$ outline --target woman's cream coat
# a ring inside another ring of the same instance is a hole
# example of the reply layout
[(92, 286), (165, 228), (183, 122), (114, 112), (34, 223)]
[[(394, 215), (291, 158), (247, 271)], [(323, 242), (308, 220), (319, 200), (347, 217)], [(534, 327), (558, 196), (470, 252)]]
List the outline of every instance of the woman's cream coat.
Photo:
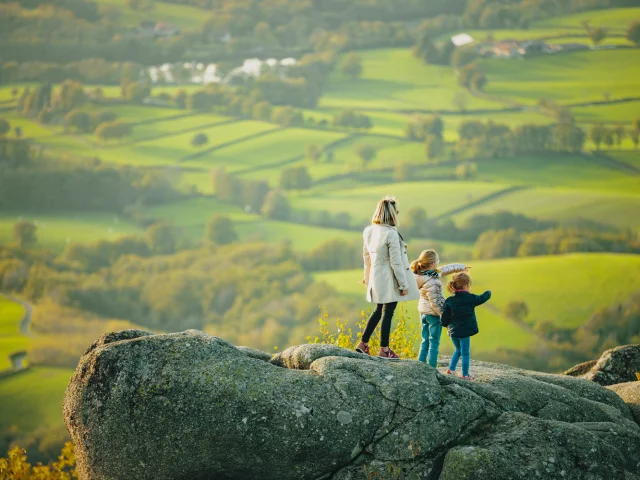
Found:
[[(416, 300), (420, 297), (417, 283), (411, 271), (407, 254), (407, 247), (396, 228), (385, 225), (373, 224), (364, 229), (363, 237), (364, 280), (367, 286), (367, 301), (379, 304), (404, 301)], [(408, 294), (404, 296), (399, 295), (401, 290), (408, 290)]]

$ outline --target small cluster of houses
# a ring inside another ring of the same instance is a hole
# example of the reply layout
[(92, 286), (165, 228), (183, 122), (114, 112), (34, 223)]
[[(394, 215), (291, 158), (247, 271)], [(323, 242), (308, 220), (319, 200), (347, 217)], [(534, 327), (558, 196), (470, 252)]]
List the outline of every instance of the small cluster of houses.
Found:
[(138, 24), (137, 32), (138, 36), (149, 38), (166, 38), (176, 36), (180, 34), (180, 29), (174, 25), (160, 21), (143, 21)]
[(475, 44), (478, 51), (481, 56), (491, 58), (501, 58), (512, 59), (521, 58), (534, 55), (555, 54), (590, 49), (589, 45), (574, 43), (550, 44), (542, 40), (518, 40), (508, 39), (497, 41), (476, 43), (474, 39), (468, 34), (463, 33), (451, 37), (451, 41), (456, 47), (466, 45)]

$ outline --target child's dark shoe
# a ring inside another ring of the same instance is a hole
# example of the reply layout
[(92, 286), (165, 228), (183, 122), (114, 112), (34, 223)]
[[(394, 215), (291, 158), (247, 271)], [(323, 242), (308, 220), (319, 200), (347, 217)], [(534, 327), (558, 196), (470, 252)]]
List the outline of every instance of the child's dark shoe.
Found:
[(399, 356), (389, 348), (386, 351), (381, 347), (379, 351), (378, 357), (382, 358), (393, 359), (399, 359)]
[(356, 349), (355, 347), (356, 352), (368, 355), (370, 355), (369, 345), (363, 342), (361, 340), (356, 347)]
[(446, 372), (448, 375), (457, 376), (457, 373), (456, 372), (449, 369), (448, 368)]

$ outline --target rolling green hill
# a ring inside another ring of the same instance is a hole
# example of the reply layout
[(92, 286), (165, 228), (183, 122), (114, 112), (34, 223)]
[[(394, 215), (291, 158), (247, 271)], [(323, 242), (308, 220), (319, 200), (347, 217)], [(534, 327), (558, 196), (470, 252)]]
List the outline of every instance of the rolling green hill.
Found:
[[(640, 270), (640, 257), (633, 255), (601, 254), (575, 254), (570, 255), (469, 262), (474, 283), (472, 290), (479, 293), (487, 289), (492, 290), (492, 298), (486, 307), (480, 307), (477, 311), (481, 333), (472, 340), (473, 351), (480, 354), (493, 352), (496, 348), (505, 347), (515, 349), (524, 348), (537, 341), (535, 334), (504, 317), (501, 310), (511, 301), (525, 301), (530, 312), (525, 321), (532, 324), (537, 321), (550, 321), (559, 327), (570, 328), (580, 326), (597, 310), (626, 300), (632, 294), (640, 290), (640, 277), (631, 273)], [(364, 287), (358, 282), (362, 277), (362, 269), (314, 274), (317, 280), (325, 282), (357, 301), (364, 308), (368, 308)], [(406, 303), (405, 308), (412, 321), (419, 322), (416, 301)], [(451, 350), (450, 343), (443, 333), (443, 344), (446, 352)], [(455, 262), (456, 258), (446, 258), (446, 262)], [(325, 307), (331, 313), (330, 305)]]
[(9, 360), (9, 354), (26, 349), (28, 340), (20, 331), (20, 323), (24, 314), (24, 308), (20, 304), (13, 301), (3, 295), (0, 295), (0, 371), (10, 368), (11, 364)]

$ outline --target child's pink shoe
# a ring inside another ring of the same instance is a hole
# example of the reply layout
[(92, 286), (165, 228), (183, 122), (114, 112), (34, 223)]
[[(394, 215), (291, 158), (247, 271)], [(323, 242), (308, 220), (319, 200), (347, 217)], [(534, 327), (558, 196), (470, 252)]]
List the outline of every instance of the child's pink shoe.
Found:
[(378, 357), (382, 358), (393, 359), (399, 359), (399, 356), (389, 348), (385, 352), (382, 347), (381, 347), (379, 351)]
[(448, 368), (446, 372), (448, 375), (457, 376), (457, 373), (456, 372), (449, 369)]
[(461, 378), (469, 381), (474, 381), (475, 379), (475, 377), (471, 376), (472, 375), (466, 376), (463, 375)]
[(356, 347), (356, 349), (355, 347), (356, 352), (368, 355), (370, 354), (370, 350), (368, 344), (364, 343), (365, 342), (360, 341)]

